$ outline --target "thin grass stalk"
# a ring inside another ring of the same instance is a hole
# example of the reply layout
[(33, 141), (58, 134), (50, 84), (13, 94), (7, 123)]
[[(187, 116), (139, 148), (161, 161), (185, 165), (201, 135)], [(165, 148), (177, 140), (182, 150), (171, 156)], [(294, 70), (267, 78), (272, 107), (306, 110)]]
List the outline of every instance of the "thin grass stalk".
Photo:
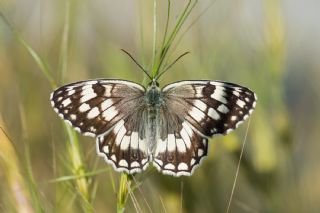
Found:
[[(85, 177), (86, 173), (86, 170), (83, 162), (83, 158), (77, 134), (75, 132), (70, 126), (64, 124), (68, 137), (67, 149), (71, 163), (72, 168), (71, 173), (78, 177), (75, 181), (75, 186), (82, 201), (80, 201), (81, 206), (84, 212), (93, 212), (93, 207), (91, 204), (89, 189), (89, 180)], [(65, 1), (65, 14), (64, 25), (61, 42), (60, 59), (60, 75), (63, 81), (64, 76), (67, 71), (68, 55), (68, 50), (70, 18), (70, 0)]]
[(153, 68), (154, 66), (154, 65), (156, 57), (156, 53), (157, 37), (157, 0), (153, 0), (153, 48), (152, 46), (153, 50), (152, 65)]
[(120, 182), (119, 187), (117, 198), (117, 213), (123, 213), (125, 210), (125, 208), (128, 196), (131, 189), (132, 178), (131, 175), (125, 174), (127, 173), (122, 173), (120, 178)]
[[(12, 143), (6, 134), (4, 127), (4, 123), (2, 121), (0, 116), (0, 148), (1, 146), (0, 153), (0, 166), (7, 181), (7, 187), (12, 192), (7, 194), (10, 196), (13, 201), (13, 205), (16, 211), (16, 212), (27, 213), (35, 212), (36, 209), (34, 209), (30, 201), (30, 193), (22, 175), (21, 174), (21, 170), (19, 164), (19, 160), (18, 160), (16, 151)], [(42, 212), (40, 206), (37, 212)], [(34, 206), (38, 207), (37, 205)]]
[(66, 0), (65, 3), (65, 13), (64, 24), (61, 42), (60, 53), (59, 63), (58, 82), (61, 82), (65, 77), (65, 75), (67, 71), (68, 51), (69, 36), (70, 22), (70, 0)]
[[(80, 178), (75, 181), (77, 188), (79, 194), (83, 201), (81, 202), (84, 212), (93, 212), (92, 204), (91, 206), (90, 202), (89, 185), (88, 180), (84, 177), (86, 173), (81, 152), (78, 138), (75, 132), (71, 128), (71, 127), (64, 123), (68, 138), (68, 151), (72, 165), (72, 171), (74, 175)], [(0, 15), (12, 32), (14, 36), (20, 44), (24, 47), (34, 60), (40, 69), (41, 72), (46, 78), (50, 83), (50, 84), (53, 89), (57, 87), (57, 85), (52, 76), (50, 69), (48, 65), (32, 47), (26, 42), (18, 31), (14, 27), (6, 18), (0, 10)], [(64, 57), (61, 57), (61, 66), (62, 72), (66, 72), (67, 64), (67, 60), (68, 40), (69, 26), (69, 17), (70, 3), (66, 3), (66, 16), (62, 42), (61, 46), (62, 48), (61, 52)]]
[[(153, 77), (157, 76), (166, 58), (168, 52), (178, 33), (193, 9), (197, 3), (199, 1), (193, 1), (189, 0), (178, 19), (178, 20), (175, 26), (171, 32), (168, 38), (164, 38), (164, 41), (162, 46), (159, 52), (159, 54), (155, 60), (154, 66), (152, 68), (151, 76)], [(170, 8), (168, 8), (168, 15), (171, 15), (170, 14)], [(166, 36), (166, 31), (165, 34)]]

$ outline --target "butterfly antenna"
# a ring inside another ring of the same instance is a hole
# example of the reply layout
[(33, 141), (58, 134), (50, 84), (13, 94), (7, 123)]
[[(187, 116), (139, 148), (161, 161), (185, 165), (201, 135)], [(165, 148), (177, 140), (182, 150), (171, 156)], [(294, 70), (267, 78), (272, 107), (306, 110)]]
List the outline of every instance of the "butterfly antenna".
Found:
[(177, 62), (183, 57), (191, 52), (185, 52), (182, 54), (169, 65), (165, 68), (165, 70), (160, 73), (156, 78), (157, 81), (167, 70), (168, 70)]
[(152, 78), (144, 68), (136, 61), (130, 53), (123, 49), (120, 49), (129, 56), (140, 69), (150, 78), (151, 81), (152, 79)]

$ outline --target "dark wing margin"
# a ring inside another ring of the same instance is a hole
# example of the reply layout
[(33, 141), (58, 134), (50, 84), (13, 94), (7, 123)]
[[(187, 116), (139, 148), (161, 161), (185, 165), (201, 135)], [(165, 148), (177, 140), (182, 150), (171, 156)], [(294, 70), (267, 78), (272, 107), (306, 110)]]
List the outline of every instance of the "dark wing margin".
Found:
[[(51, 103), (54, 110), (58, 115), (79, 132), (85, 135), (96, 137), (97, 151), (99, 155), (104, 156), (105, 160), (113, 166), (115, 170), (130, 173), (138, 172), (146, 168), (149, 162), (146, 150), (146, 140), (144, 138), (142, 129), (138, 128), (139, 124), (137, 119), (143, 112), (144, 104), (143, 100), (145, 91), (144, 87), (138, 84), (129, 81), (102, 79), (77, 82), (61, 87), (54, 91), (51, 95)], [(133, 121), (138, 122), (133, 124)]]
[(254, 92), (244, 87), (235, 84), (218, 81), (213, 81), (206, 80), (202, 81), (182, 81), (167, 85), (163, 89), (164, 103), (160, 111), (160, 118), (162, 118), (159, 129), (160, 133), (160, 138), (154, 151), (153, 156), (153, 163), (158, 170), (165, 174), (176, 176), (184, 175), (189, 176), (200, 163), (203, 157), (207, 155), (208, 145), (208, 138), (220, 134), (227, 134), (238, 127), (242, 122), (248, 118), (255, 108), (257, 98)]

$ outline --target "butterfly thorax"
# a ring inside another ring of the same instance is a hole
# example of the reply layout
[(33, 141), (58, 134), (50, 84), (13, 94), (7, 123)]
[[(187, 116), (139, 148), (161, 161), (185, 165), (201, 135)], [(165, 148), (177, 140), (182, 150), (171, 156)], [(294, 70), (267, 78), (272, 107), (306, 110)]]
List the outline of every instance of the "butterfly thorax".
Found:
[(157, 85), (153, 84), (151, 84), (147, 89), (145, 97), (145, 100), (148, 107), (152, 108), (156, 108), (160, 106), (162, 104), (163, 100), (162, 93), (160, 89)]

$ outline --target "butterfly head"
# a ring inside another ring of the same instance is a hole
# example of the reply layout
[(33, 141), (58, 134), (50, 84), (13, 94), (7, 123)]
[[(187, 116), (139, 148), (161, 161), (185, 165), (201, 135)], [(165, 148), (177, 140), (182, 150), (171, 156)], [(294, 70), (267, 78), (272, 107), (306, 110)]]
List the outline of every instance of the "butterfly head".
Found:
[(158, 83), (156, 78), (153, 78), (151, 82), (148, 84), (148, 88), (153, 87), (154, 88), (159, 87), (159, 83)]

